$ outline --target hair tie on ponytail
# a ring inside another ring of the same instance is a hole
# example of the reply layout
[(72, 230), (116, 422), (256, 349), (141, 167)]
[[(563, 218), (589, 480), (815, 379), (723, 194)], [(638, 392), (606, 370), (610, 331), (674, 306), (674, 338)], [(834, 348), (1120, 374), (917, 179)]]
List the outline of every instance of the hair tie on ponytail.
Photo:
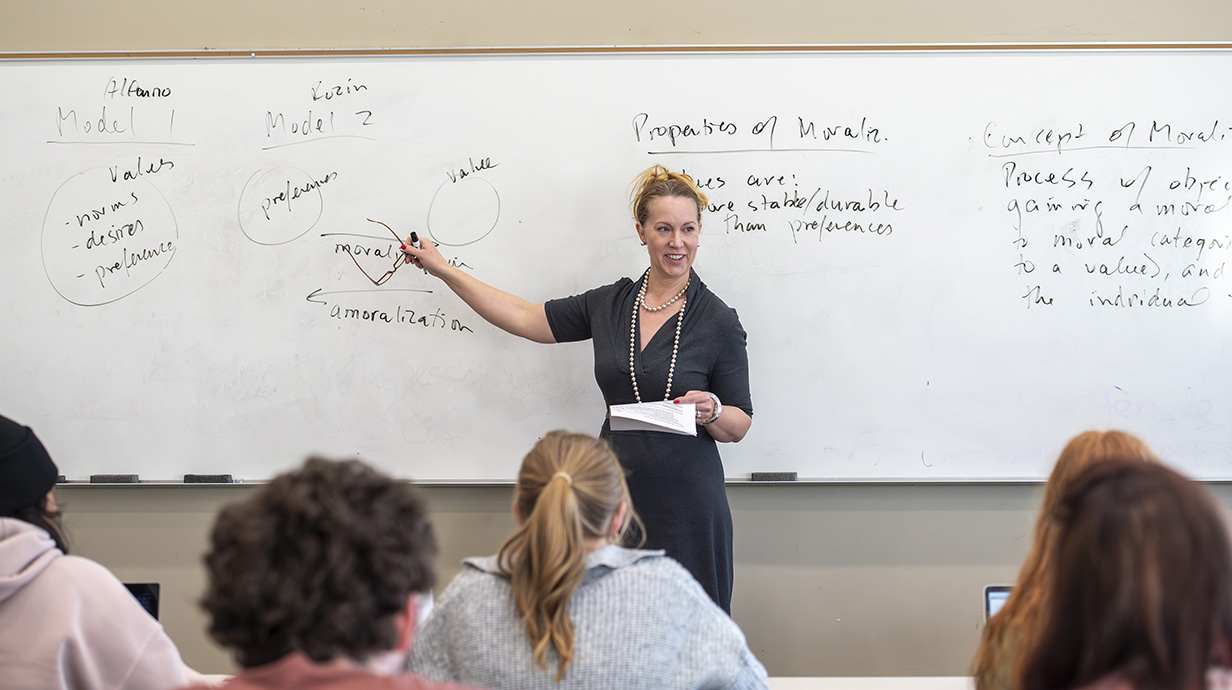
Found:
[(568, 473), (563, 471), (557, 471), (552, 477), (553, 481), (557, 477), (563, 477), (569, 484), (571, 487), (573, 484), (572, 476)]

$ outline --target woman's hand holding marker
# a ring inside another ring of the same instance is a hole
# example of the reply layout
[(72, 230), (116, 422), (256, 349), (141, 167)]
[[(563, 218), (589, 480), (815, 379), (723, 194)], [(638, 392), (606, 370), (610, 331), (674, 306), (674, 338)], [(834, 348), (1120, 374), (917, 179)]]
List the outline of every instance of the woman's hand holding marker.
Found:
[(401, 244), (401, 249), (406, 256), (408, 262), (419, 268), (424, 269), (434, 276), (440, 277), (443, 270), (450, 267), (431, 241), (421, 242), (416, 232), (411, 232), (409, 237)]

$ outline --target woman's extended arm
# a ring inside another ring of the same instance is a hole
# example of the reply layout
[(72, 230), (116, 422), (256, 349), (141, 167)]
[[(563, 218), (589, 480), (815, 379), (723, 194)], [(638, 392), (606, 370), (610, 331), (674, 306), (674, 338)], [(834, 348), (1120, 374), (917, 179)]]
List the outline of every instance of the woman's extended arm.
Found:
[(420, 240), (421, 248), (414, 247), (409, 239), (403, 244), (403, 250), (411, 263), (440, 279), (478, 314), (491, 324), (509, 333), (540, 343), (552, 343), (556, 342), (548, 322), (543, 303), (533, 304), (521, 298), (488, 285), (462, 270), (449, 264), (441, 255), (432, 242), (425, 239)]

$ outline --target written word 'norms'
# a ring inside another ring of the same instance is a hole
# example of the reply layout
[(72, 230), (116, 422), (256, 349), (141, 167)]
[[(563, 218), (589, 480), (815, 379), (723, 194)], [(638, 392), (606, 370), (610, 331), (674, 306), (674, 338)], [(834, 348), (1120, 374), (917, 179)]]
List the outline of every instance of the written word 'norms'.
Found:
[(42, 258), (46, 274), (54, 289), (67, 301), (82, 306), (96, 306), (119, 300), (153, 281), (169, 264), (178, 246), (178, 227), (170, 205), (158, 190), (142, 176), (118, 175), (110, 168), (96, 168), (74, 175), (59, 187), (50, 202), (42, 231)]

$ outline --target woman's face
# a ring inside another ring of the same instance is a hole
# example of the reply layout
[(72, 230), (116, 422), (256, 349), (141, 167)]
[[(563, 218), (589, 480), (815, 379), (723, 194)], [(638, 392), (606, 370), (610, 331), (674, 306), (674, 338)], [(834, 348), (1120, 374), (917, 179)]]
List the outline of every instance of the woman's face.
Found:
[(648, 215), (645, 223), (638, 223), (636, 227), (640, 238), (647, 246), (652, 273), (661, 278), (672, 279), (687, 276), (695, 257), (701, 228), (696, 201), (683, 197), (658, 197), (648, 205)]

